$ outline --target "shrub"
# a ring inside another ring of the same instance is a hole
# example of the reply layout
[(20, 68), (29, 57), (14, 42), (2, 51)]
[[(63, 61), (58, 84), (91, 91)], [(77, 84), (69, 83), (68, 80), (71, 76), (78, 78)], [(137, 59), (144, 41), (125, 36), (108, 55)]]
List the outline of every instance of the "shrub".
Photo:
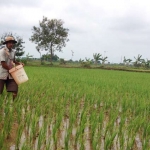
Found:
[(27, 59), (21, 59), (20, 61), (26, 65), (27, 63)]
[(66, 64), (66, 62), (62, 57), (60, 60), (60, 64)]

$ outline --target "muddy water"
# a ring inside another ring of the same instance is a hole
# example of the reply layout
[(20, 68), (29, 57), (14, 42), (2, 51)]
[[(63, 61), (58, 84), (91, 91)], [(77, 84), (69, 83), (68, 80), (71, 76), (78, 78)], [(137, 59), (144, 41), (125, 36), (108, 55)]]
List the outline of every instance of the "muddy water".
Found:
[[(65, 138), (69, 125), (69, 119), (63, 119), (62, 122), (63, 126), (60, 127), (59, 133), (57, 145), (57, 149), (65, 149)], [(89, 126), (86, 126), (84, 132), (84, 144), (85, 150), (92, 150), (91, 143), (90, 134), (90, 130)], [(49, 149), (55, 149), (52, 137), (52, 133), (53, 127), (51, 124), (48, 129), (47, 127), (46, 142), (47, 144), (50, 140), (51, 141), (50, 146), (51, 148)], [(137, 134), (135, 138), (136, 149), (138, 150), (142, 150), (142, 144), (139, 135)], [(118, 139), (117, 135), (114, 140), (114, 143), (112, 148), (110, 149), (115, 150), (119, 150), (120, 144), (118, 140)], [(75, 146), (73, 141), (72, 142), (70, 138), (69, 145), (69, 147), (72, 149), (76, 150), (80, 150), (80, 143), (78, 142), (76, 146)], [(24, 131), (20, 140), (20, 142), (19, 149), (21, 150), (21, 148), (26, 140), (26, 135)], [(104, 150), (104, 143), (105, 141), (103, 135), (101, 138), (101, 144), (100, 149), (103, 150)], [(75, 127), (72, 130), (72, 140), (76, 139), (75, 138), (76, 134), (77, 131)], [(41, 128), (43, 124), (43, 119), (42, 115), (39, 119), (39, 127)], [(35, 150), (39, 149), (37, 148), (38, 142), (38, 138), (37, 138), (34, 143), (34, 150)], [(15, 145), (12, 145), (10, 148), (10, 150), (15, 150)], [(106, 127), (107, 122), (104, 122), (103, 129)], [(42, 145), (41, 150), (44, 150), (45, 145), (43, 143), (43, 147)], [(118, 119), (117, 121), (117, 125), (119, 123), (120, 119)], [(126, 143), (125, 144), (126, 146)]]
[[(65, 118), (62, 118), (61, 124), (57, 132), (57, 145), (54, 145), (54, 142), (52, 134), (53, 132), (54, 123), (47, 125), (46, 134), (45, 133), (46, 140), (41, 147), (41, 150), (45, 150), (47, 148), (45, 148), (48, 143), (50, 143), (50, 150), (53, 149), (65, 149), (65, 139), (69, 129), (69, 116), (68, 118), (64, 117)], [(75, 146), (75, 140), (77, 132), (77, 129), (80, 128), (79, 123), (81, 120), (81, 118), (82, 108), (78, 114), (77, 122), (77, 126), (73, 126), (72, 129), (71, 137), (70, 137), (68, 142), (69, 144), (69, 149), (76, 150), (80, 150), (80, 148), (81, 144), (79, 140)], [(84, 149), (87, 150), (93, 150), (92, 147), (91, 142), (92, 144), (91, 137), (91, 130), (89, 124), (89, 118), (87, 118), (87, 124), (84, 129), (83, 142), (84, 140)], [(102, 126), (103, 126), (103, 129), (101, 133), (99, 149), (104, 150), (105, 140), (104, 134), (109, 120), (107, 115), (105, 115), (105, 119)], [(25, 127), (25, 129), (21, 136), (19, 148), (21, 150), (22, 147), (24, 143), (26, 143), (27, 138), (30, 138), (26, 136), (31, 136), (30, 135), (31, 129), (28, 130), (29, 134), (27, 135), (26, 133), (27, 127)], [(142, 143), (140, 137), (140, 136), (137, 132), (135, 139), (135, 149), (138, 150), (142, 150)], [(117, 134), (115, 138), (114, 137), (113, 145), (111, 148), (111, 150), (119, 150), (120, 146), (119, 138)], [(44, 117), (40, 115), (38, 123), (39, 130), (43, 127), (44, 121)], [(118, 116), (118, 117), (114, 123), (114, 128), (115, 128), (119, 127), (121, 120), (120, 116)], [(39, 141), (38, 135), (34, 142), (33, 149), (33, 150), (37, 150), (38, 148), (38, 139)], [(127, 135), (127, 131), (124, 131), (124, 137), (125, 141), (124, 146), (125, 150), (127, 147), (127, 140), (128, 136)], [(15, 145), (10, 146), (10, 150), (15, 150)], [(129, 123), (128, 122), (128, 120), (126, 118), (125, 124)]]

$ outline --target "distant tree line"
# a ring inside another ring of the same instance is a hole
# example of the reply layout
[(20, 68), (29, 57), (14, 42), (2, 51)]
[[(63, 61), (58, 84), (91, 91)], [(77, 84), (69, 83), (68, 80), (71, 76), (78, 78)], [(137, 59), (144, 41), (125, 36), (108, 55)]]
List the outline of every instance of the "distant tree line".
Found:
[(126, 59), (125, 55), (123, 61), (124, 65), (134, 65), (136, 67), (141, 67), (150, 68), (150, 60), (146, 59), (146, 60), (142, 58), (142, 55), (138, 54), (138, 56), (133, 58), (136, 60), (132, 62), (132, 59), (128, 59), (130, 58)]

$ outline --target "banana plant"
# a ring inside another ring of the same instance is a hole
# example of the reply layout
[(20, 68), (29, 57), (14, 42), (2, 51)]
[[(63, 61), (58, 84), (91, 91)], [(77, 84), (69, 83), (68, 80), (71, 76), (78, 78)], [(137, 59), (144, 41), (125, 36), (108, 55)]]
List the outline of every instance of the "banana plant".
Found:
[(100, 59), (101, 61), (101, 56), (103, 56), (99, 53), (95, 53), (94, 55), (93, 53), (93, 57), (95, 61), (95, 64), (97, 64)]

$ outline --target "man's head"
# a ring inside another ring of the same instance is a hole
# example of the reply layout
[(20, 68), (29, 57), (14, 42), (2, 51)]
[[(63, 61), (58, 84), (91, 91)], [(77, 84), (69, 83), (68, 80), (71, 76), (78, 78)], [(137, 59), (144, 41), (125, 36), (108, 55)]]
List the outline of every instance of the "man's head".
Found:
[(17, 43), (17, 41), (13, 38), (15, 37), (9, 36), (7, 37), (6, 37), (4, 42), (3, 43), (4, 45), (5, 43), (8, 49), (12, 49), (15, 43)]

